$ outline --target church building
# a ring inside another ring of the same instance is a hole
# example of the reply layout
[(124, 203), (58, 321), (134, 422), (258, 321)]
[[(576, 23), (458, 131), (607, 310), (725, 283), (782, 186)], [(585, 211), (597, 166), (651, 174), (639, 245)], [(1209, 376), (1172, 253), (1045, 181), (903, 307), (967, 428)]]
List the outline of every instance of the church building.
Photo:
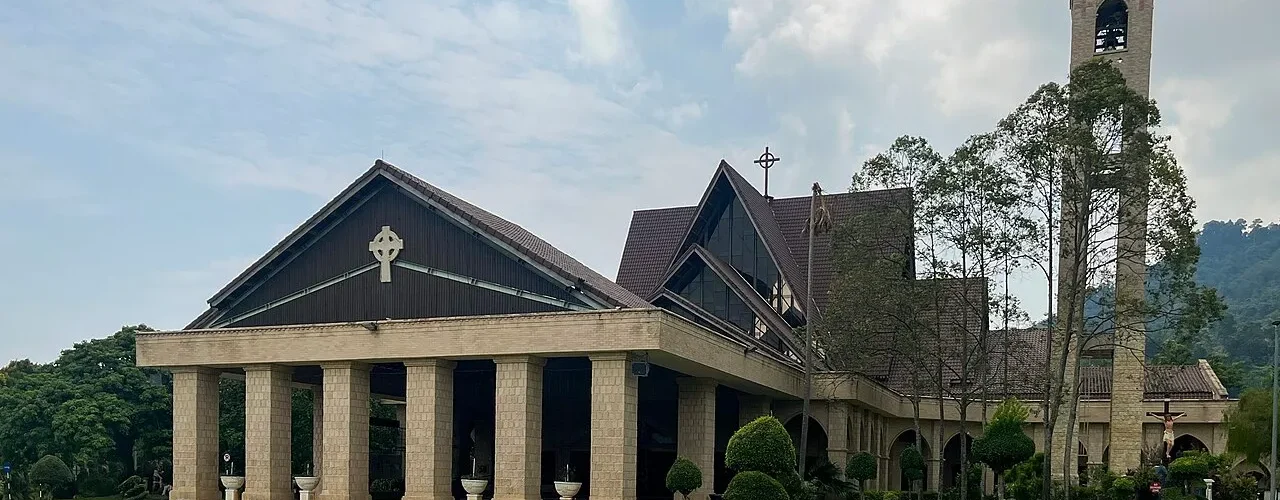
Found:
[[(314, 470), (321, 499), (370, 499), (370, 400), (402, 404), (395, 426), (402, 428), (404, 499), (461, 498), (461, 476), (473, 474), (490, 478), (487, 495), (497, 498), (555, 498), (553, 483), (568, 465), (584, 485), (579, 497), (603, 499), (670, 498), (662, 479), (676, 455), (690, 457), (705, 473), (700, 499), (723, 489), (732, 474), (723, 467), (723, 450), (736, 427), (760, 415), (778, 416), (797, 439), (804, 386), (801, 344), (794, 333), (814, 312), (804, 308), (808, 197), (766, 198), (728, 164), (721, 161), (697, 205), (635, 212), (616, 281), (604, 277), (522, 228), (381, 161), (213, 297), (208, 309), (183, 330), (138, 334), (138, 363), (174, 372), (174, 498), (213, 500), (219, 495), (218, 378), (243, 378), (246, 389), (244, 493), (249, 499), (292, 499), (292, 479), (309, 471), (291, 470), (291, 389), (314, 390)], [(868, 451), (880, 459), (876, 489), (903, 489), (897, 461), (903, 447), (914, 440), (903, 365), (869, 376), (819, 372), (815, 383), (808, 461), (822, 457), (841, 465), (852, 452)], [(1161, 411), (1166, 397), (1186, 416), (1178, 421), (1180, 446), (1223, 450), (1222, 413), (1231, 403), (1209, 366), (1151, 367), (1146, 401), (1133, 412)], [(954, 482), (961, 428), (954, 401), (943, 400), (941, 420), (937, 403), (923, 405), (925, 455), (942, 446), (943, 460), (930, 459), (926, 483), (933, 490)], [(1080, 463), (1108, 461), (1109, 377), (1102, 367), (1084, 376), (1086, 393), (1080, 412)], [(836, 223), (910, 193), (892, 190), (827, 195), (824, 201)], [(824, 308), (832, 273), (830, 236), (815, 237), (813, 307)], [(1044, 331), (1010, 332), (1027, 353), (1043, 352)], [(966, 424), (972, 436), (982, 432), (979, 412), (970, 410)], [(1159, 443), (1160, 421), (1149, 420), (1147, 445)], [(1034, 415), (1028, 433), (1041, 437)]]

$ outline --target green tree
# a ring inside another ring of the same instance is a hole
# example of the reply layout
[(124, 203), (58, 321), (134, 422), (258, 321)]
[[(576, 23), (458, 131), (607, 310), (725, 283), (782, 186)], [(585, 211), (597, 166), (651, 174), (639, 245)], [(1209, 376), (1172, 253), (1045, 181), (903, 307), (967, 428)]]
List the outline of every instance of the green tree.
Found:
[(885, 151), (868, 160), (852, 178), (851, 191), (860, 192), (876, 189), (892, 190), (874, 194), (880, 200), (837, 227), (833, 239), (835, 276), (830, 287), (831, 299), (814, 336), (831, 369), (853, 374), (878, 369), (887, 359), (904, 366), (921, 367), (909, 371), (908, 385), (916, 447), (921, 447), (920, 412), (925, 395), (943, 393), (943, 360), (937, 347), (942, 345), (940, 313), (945, 289), (936, 278), (941, 276), (939, 201), (934, 183), (945, 159), (923, 137), (901, 136)]
[(52, 498), (54, 489), (70, 484), (74, 481), (74, 477), (65, 463), (57, 457), (52, 455), (46, 455), (40, 459), (33, 465), (29, 474), (29, 480), (37, 489), (39, 495), (43, 498)]
[(876, 477), (878, 468), (876, 458), (868, 452), (859, 452), (850, 457), (846, 469), (846, 476), (850, 479), (856, 481), (858, 488), (860, 498), (865, 498), (865, 482)]
[(1006, 471), (1004, 479), (1007, 495), (1015, 500), (1039, 500), (1043, 498), (1041, 494), (1044, 465), (1044, 453), (1038, 452), (1028, 460), (1018, 464)]
[(683, 457), (677, 457), (676, 462), (671, 464), (671, 468), (667, 472), (667, 490), (674, 492), (679, 492), (687, 498), (691, 492), (703, 486), (703, 472), (694, 461)]
[(725, 466), (740, 473), (755, 471), (768, 475), (784, 487), (786, 494), (795, 500), (805, 500), (806, 487), (798, 472), (796, 451), (789, 435), (780, 421), (771, 415), (756, 419), (737, 430), (731, 437), (727, 445), (725, 457)]
[(666, 476), (665, 481), (666, 487), (673, 492), (677, 492), (681, 493), (683, 497), (687, 499), (689, 494), (702, 486), (702, 472), (692, 461), (682, 456), (677, 458), (670, 468)]
[(63, 352), (56, 361), (45, 366), (25, 361), (14, 362), (2, 370), (6, 380), (0, 387), (0, 413), (7, 417), (0, 420), (0, 454), (20, 467), (32, 465), (40, 456), (53, 454), (95, 474), (118, 477), (132, 471), (136, 457), (146, 461), (170, 457), (171, 416), (168, 377), (162, 371), (136, 368), (134, 345), (136, 332), (150, 330), (144, 325), (123, 328), (109, 337), (78, 343)]
[(1169, 478), (1176, 483), (1180, 483), (1184, 491), (1189, 487), (1207, 478), (1212, 478), (1218, 471), (1220, 465), (1218, 457), (1210, 454), (1196, 451), (1187, 451), (1182, 453), (1168, 465)]
[(777, 417), (765, 416), (756, 419), (737, 430), (731, 437), (727, 445), (725, 459), (725, 466), (738, 472), (751, 471), (760, 471), (775, 477), (783, 473), (794, 470), (796, 466), (796, 451), (788, 433)]
[(975, 440), (973, 447), (974, 458), (992, 469), (1000, 483), (996, 489), (1002, 498), (1004, 493), (1003, 473), (1010, 468), (1031, 458), (1035, 453), (1035, 445), (1032, 439), (1023, 432), (1022, 427), (1028, 415), (1028, 409), (1018, 400), (1011, 398), (1004, 401), (996, 408), (991, 421), (985, 427), (983, 435)]
[[(1199, 256), (1193, 215), (1194, 202), (1186, 191), (1186, 179), (1169, 146), (1169, 137), (1158, 134), (1161, 116), (1155, 103), (1129, 87), (1120, 71), (1107, 59), (1097, 58), (1075, 67), (1066, 86), (1045, 84), (998, 125), (997, 133), (1007, 155), (1000, 163), (1012, 166), (1025, 194), (1027, 219), (1041, 238), (1028, 264), (1044, 272), (1047, 287), (1057, 286), (1049, 361), (1045, 367), (1045, 450), (1065, 446), (1066, 456), (1074, 456), (1081, 346), (1101, 344), (1119, 349), (1147, 343), (1142, 332), (1200, 332), (1221, 314), (1222, 306), (1216, 294), (1194, 282), (1194, 273)], [(1113, 281), (1115, 268), (1131, 263), (1149, 263), (1147, 282), (1130, 280)], [(1068, 473), (1072, 463), (1052, 464), (1051, 455), (1045, 457), (1042, 496), (1050, 496), (1053, 465)], [(1068, 430), (1065, 443), (1054, 443), (1052, 429), (1058, 425)], [(1117, 351), (1116, 356), (1139, 356), (1144, 354)]]
[(905, 478), (914, 483), (924, 478), (926, 464), (923, 456), (919, 449), (914, 446), (908, 446), (901, 452), (900, 467)]
[(1241, 455), (1246, 461), (1262, 466), (1261, 457), (1270, 453), (1270, 438), (1272, 399), (1270, 389), (1250, 389), (1243, 392), (1238, 403), (1226, 413), (1228, 429), (1227, 451)]

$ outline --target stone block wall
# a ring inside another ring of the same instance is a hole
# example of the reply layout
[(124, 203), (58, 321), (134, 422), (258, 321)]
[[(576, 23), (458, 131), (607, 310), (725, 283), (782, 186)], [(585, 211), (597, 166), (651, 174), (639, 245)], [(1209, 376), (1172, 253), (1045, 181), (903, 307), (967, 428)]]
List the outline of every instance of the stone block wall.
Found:
[(542, 431), (543, 359), (531, 356), (496, 357), (495, 453), (494, 498), (501, 500), (536, 500), (540, 498)]
[(321, 471), (321, 500), (369, 500), (369, 413), (370, 399), (368, 366), (358, 363), (343, 363), (331, 363), (322, 365), (324, 376), (324, 389), (323, 463), (324, 467)]
[(173, 370), (173, 441), (184, 445), (173, 447), (173, 489), (170, 496), (174, 500), (218, 500), (220, 452), (218, 448), (219, 421), (218, 371), (201, 368), (184, 368)]
[(292, 500), (291, 439), (292, 423), (292, 371), (290, 367), (274, 365), (256, 365), (245, 368), (245, 500)]
[(453, 451), (454, 363), (446, 360), (429, 359), (406, 361), (405, 450), (405, 491), (404, 500), (446, 500), (451, 498), (452, 464)]
[(678, 378), (678, 409), (677, 454), (687, 458), (695, 463), (703, 473), (703, 487), (689, 494), (689, 500), (704, 500), (708, 499), (714, 484), (715, 453), (716, 381), (712, 379), (696, 378)]
[(630, 371), (629, 361), (625, 353), (591, 355), (591, 462), (590, 481), (592, 498), (602, 500), (632, 500), (636, 498), (638, 430), (638, 380)]

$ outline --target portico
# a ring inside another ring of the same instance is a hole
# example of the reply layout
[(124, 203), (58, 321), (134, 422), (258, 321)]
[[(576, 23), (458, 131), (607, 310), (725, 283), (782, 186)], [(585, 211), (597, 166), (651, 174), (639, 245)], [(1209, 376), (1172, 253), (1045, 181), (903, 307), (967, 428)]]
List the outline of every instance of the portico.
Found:
[[(714, 471), (715, 387), (725, 385), (756, 401), (797, 397), (802, 386), (798, 370), (757, 353), (744, 355), (742, 347), (657, 308), (606, 311), (388, 321), (378, 322), (373, 330), (362, 324), (340, 324), (260, 327), (154, 333), (138, 336), (139, 364), (168, 367), (182, 375), (174, 386), (177, 401), (202, 400), (203, 404), (175, 406), (175, 422), (188, 423), (186, 433), (217, 436), (216, 384), (209, 388), (220, 369), (245, 368), (248, 426), (245, 498), (289, 498), (288, 442), (289, 412), (281, 407), (279, 394), (294, 366), (320, 365), (323, 372), (322, 449), (318, 462), (321, 499), (368, 498), (369, 366), (382, 363), (403, 363), (405, 367), (406, 449), (405, 499), (453, 499), (451, 484), (462, 471), (453, 471), (453, 374), (456, 360), (492, 359), (497, 369), (492, 491), (495, 498), (541, 499), (542, 373), (547, 359), (584, 357), (590, 362), (590, 474), (591, 498), (607, 499), (635, 498), (639, 401), (638, 380), (631, 363), (644, 353), (654, 366), (680, 371), (679, 453), (699, 457), (706, 472)], [(192, 456), (205, 467), (175, 468), (175, 484), (193, 488), (176, 490), (179, 498), (204, 498), (197, 493), (216, 492), (217, 443), (201, 446), (199, 441), (175, 440), (175, 456)]]

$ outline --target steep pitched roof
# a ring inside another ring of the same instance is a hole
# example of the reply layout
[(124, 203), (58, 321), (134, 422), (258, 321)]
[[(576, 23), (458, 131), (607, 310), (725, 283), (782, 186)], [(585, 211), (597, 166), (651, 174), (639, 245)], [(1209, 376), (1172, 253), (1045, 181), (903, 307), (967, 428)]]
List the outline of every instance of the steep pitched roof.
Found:
[(649, 307), (648, 303), (633, 293), (604, 277), (518, 225), (477, 207), (390, 164), (378, 159), (372, 167), (248, 268), (226, 285), (209, 300), (211, 308), (194, 320), (187, 328), (198, 327), (216, 314), (220, 305), (231, 297), (257, 280), (266, 279), (274, 268), (287, 261), (290, 254), (300, 251), (308, 241), (318, 238), (326, 226), (333, 224), (344, 216), (340, 209), (359, 194), (361, 189), (377, 178), (385, 178), (403, 187), (409, 193), (440, 207), (474, 227), (487, 238), (509, 247), (519, 256), (611, 307)]
[[(1002, 396), (1006, 394), (1026, 400), (1042, 400), (1044, 393), (1044, 363), (1047, 355), (1048, 331), (1042, 328), (995, 330), (989, 332), (987, 342), (992, 364), (991, 373), (986, 379), (989, 393)], [(1177, 399), (1224, 399), (1229, 395), (1206, 360), (1200, 360), (1194, 365), (1147, 365), (1146, 370), (1144, 397), (1148, 399), (1172, 398)], [(1112, 368), (1108, 366), (1081, 366), (1080, 371), (1080, 390), (1082, 400), (1106, 400), (1110, 398), (1112, 385)], [(891, 363), (872, 376), (899, 392), (911, 393), (910, 373), (915, 367)], [(936, 389), (926, 387), (924, 392), (930, 395), (937, 393)]]
[[(743, 208), (756, 232), (774, 262), (778, 267), (782, 278), (795, 295), (797, 302), (803, 304), (803, 278), (770, 208), (766, 199), (730, 165), (726, 161), (721, 160), (699, 203), (695, 207), (688, 221), (684, 224), (672, 255), (688, 247), (700, 222), (706, 224), (713, 222), (705, 219), (709, 213), (712, 195), (722, 180), (728, 185)], [(673, 258), (669, 258), (663, 267), (669, 272), (676, 264)], [(643, 297), (647, 292), (635, 292)], [(652, 283), (655, 288), (662, 283)]]
[[(616, 283), (639, 295), (647, 296), (661, 285), (660, 281), (667, 272), (699, 208), (705, 202), (706, 194), (699, 205), (638, 210), (634, 212), (619, 267)], [(773, 236), (765, 236), (765, 230), (759, 230), (762, 236), (785, 248), (791, 262), (782, 273), (794, 273), (793, 292), (804, 294), (804, 271), (808, 258), (806, 229), (812, 196), (766, 199), (738, 174), (737, 179), (756, 195), (759, 202), (744, 203), (744, 207), (761, 219), (769, 215), (777, 229)], [(854, 220), (855, 214), (865, 214), (891, 207), (910, 207), (912, 192), (908, 189), (887, 190), (826, 194), (823, 198), (834, 221), (838, 224)], [(835, 272), (831, 249), (831, 232), (816, 235), (813, 274), (814, 300), (820, 310), (827, 304), (827, 292)], [(865, 227), (865, 231), (883, 235), (884, 248), (900, 251), (910, 246), (914, 231), (909, 227)], [(875, 222), (858, 220), (858, 224), (869, 225)]]
[[(805, 284), (805, 276), (798, 265), (787, 240), (784, 235), (768, 200), (758, 191), (730, 165), (722, 159), (719, 168), (725, 174), (738, 196), (747, 214), (755, 226), (758, 234), (778, 266), (780, 272), (790, 287), (798, 303), (806, 305)], [(807, 306), (801, 308), (807, 310)]]
[(568, 280), (582, 283), (582, 287), (600, 296), (615, 306), (630, 307), (648, 307), (648, 303), (635, 294), (593, 270), (520, 226), (473, 205), (410, 174), (388, 163), (378, 160), (374, 168), (380, 165), (390, 173), (418, 189), (423, 195), (436, 200), (478, 226), (488, 234), (511, 245), (528, 257), (549, 268)]

